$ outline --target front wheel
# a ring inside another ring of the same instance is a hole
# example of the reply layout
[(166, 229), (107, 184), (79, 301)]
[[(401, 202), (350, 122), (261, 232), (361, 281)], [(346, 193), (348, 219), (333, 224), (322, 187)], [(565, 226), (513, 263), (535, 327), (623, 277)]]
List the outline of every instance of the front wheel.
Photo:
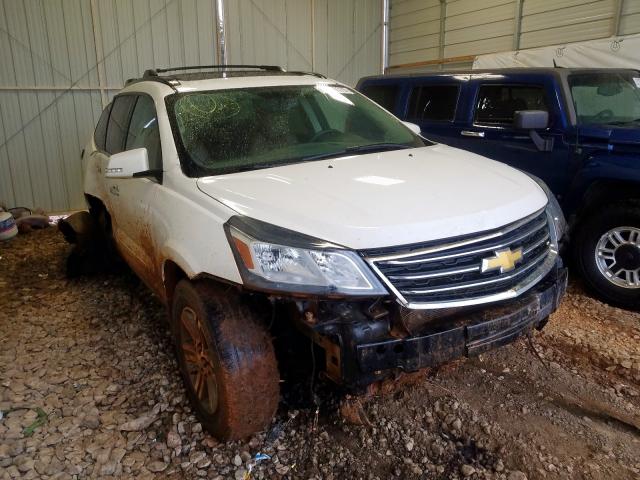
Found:
[(224, 441), (242, 439), (267, 427), (276, 411), (279, 400), (279, 375), (273, 346), (267, 330), (254, 311), (244, 304), (239, 296), (234, 291), (224, 291), (220, 286), (207, 282), (192, 282), (183, 279), (176, 287), (172, 308), (172, 328), (176, 342), (178, 361), (189, 398), (203, 426), (217, 438)]
[(607, 302), (627, 308), (637, 309), (640, 305), (640, 205), (631, 203), (623, 203), (608, 206), (598, 211), (583, 222), (577, 232), (574, 249), (577, 266), (589, 287)]

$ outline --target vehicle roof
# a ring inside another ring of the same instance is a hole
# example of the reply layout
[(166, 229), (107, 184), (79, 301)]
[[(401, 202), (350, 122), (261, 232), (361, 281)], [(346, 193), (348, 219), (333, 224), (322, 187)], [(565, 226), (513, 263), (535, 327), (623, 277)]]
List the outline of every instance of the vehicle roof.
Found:
[(195, 65), (146, 70), (141, 77), (127, 80), (123, 92), (130, 91), (155, 93), (195, 91), (237, 88), (247, 88), (265, 86), (313, 84), (319, 83), (319, 79), (325, 80), (321, 83), (334, 82), (319, 73), (299, 71), (286, 71), (282, 66), (272, 65), (222, 64), (224, 65)]
[(166, 95), (176, 92), (181, 92), (263, 87), (325, 84), (337, 84), (341, 83), (316, 73), (279, 71), (269, 70), (231, 70), (226, 72), (219, 71), (195, 72), (181, 73), (177, 75), (146, 75), (140, 78), (129, 80), (121, 92), (144, 92)]
[(519, 67), (515, 68), (506, 68), (467, 70), (435, 71), (433, 72), (414, 72), (402, 74), (392, 74), (368, 76), (361, 79), (359, 83), (369, 80), (380, 80), (398, 78), (417, 78), (441, 76), (478, 76), (491, 74), (494, 75), (518, 75), (539, 74), (552, 75), (559, 78), (566, 78), (569, 74), (584, 73), (623, 72), (631, 72), (638, 73), (638, 70), (633, 69), (601, 68), (572, 68), (550, 67)]

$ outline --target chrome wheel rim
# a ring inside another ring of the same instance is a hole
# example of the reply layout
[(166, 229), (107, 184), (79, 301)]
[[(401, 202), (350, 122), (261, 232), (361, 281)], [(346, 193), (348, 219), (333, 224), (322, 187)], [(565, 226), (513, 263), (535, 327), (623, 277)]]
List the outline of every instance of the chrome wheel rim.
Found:
[(596, 245), (595, 259), (597, 267), (601, 274), (611, 283), (619, 287), (630, 289), (640, 289), (640, 229), (633, 227), (616, 227), (603, 234)]
[(191, 386), (201, 405), (211, 415), (217, 410), (218, 402), (218, 393), (217, 382), (212, 359), (213, 353), (203, 326), (200, 319), (192, 308), (186, 307), (182, 310), (180, 317), (180, 349), (185, 363)]

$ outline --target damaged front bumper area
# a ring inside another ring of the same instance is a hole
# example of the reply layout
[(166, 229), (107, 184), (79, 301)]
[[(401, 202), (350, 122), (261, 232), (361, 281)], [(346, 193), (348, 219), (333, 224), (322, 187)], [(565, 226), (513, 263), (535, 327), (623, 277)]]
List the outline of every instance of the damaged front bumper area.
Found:
[(515, 299), (472, 309), (459, 309), (446, 312), (411, 311), (395, 305), (371, 305), (366, 308), (346, 302), (326, 302), (317, 307), (317, 321), (306, 323), (304, 329), (325, 352), (326, 362), (325, 374), (332, 380), (349, 388), (357, 389), (387, 377), (397, 371), (411, 372), (422, 368), (431, 367), (459, 358), (473, 356), (512, 342), (535, 328), (541, 329), (546, 323), (550, 314), (556, 310), (566, 289), (568, 272), (558, 263), (547, 276), (529, 291)]

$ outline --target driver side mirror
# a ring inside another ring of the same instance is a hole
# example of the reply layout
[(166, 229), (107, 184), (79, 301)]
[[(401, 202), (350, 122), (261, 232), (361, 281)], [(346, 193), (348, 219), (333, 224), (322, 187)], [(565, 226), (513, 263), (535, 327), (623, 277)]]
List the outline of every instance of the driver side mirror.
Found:
[(549, 115), (547, 111), (537, 110), (522, 110), (520, 111), (516, 111), (514, 115), (514, 126), (516, 129), (531, 130), (547, 128), (549, 123)]
[(138, 148), (125, 151), (111, 155), (109, 159), (108, 164), (105, 170), (105, 177), (110, 178), (131, 178), (145, 176), (149, 175), (149, 166), (147, 148)]
[(522, 110), (514, 112), (514, 119), (513, 123), (516, 130), (528, 130), (531, 139), (539, 151), (553, 151), (554, 137), (545, 138), (541, 137), (537, 130), (549, 128), (549, 115), (547, 111), (539, 110)]
[(414, 134), (419, 135), (421, 135), (421, 130), (420, 126), (416, 124), (411, 122), (403, 121), (402, 123), (411, 130)]

